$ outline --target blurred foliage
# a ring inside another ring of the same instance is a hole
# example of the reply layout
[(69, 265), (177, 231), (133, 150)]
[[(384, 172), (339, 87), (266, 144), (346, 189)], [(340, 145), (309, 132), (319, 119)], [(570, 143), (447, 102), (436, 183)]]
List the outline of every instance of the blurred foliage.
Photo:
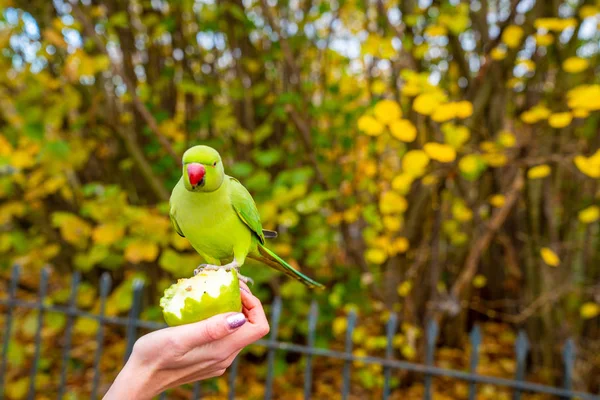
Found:
[[(393, 343), (398, 358), (423, 361), (423, 327), (430, 317), (442, 323), (437, 364), (462, 369), (468, 366), (467, 334), (474, 323), (482, 323), (487, 336), (483, 343), (480, 373), (508, 377), (514, 376), (514, 329), (524, 326), (532, 340), (531, 379), (561, 385), (560, 345), (572, 336), (578, 347), (575, 383), (580, 390), (599, 390), (600, 358), (600, 62), (599, 1), (480, 0), (402, 1), (133, 0), (85, 1), (0, 0), (0, 293), (5, 297), (12, 264), (23, 266), (19, 297), (35, 299), (40, 271), (45, 265), (52, 270), (47, 305), (67, 304), (72, 271), (79, 270), (85, 279), (77, 294), (77, 305), (90, 313), (100, 311), (98, 281), (102, 272), (109, 272), (114, 283), (106, 302), (106, 316), (125, 316), (131, 306), (132, 282), (139, 277), (146, 285), (143, 319), (162, 321), (157, 299), (175, 278), (189, 275), (202, 260), (171, 228), (167, 214), (169, 192), (180, 177), (180, 155), (191, 145), (206, 143), (220, 150), (228, 173), (240, 179), (256, 198), (265, 229), (276, 229), (281, 235), (268, 243), (274, 251), (328, 286), (327, 292), (314, 293), (263, 266), (248, 263), (243, 272), (256, 280), (255, 293), (268, 304), (275, 294), (285, 299), (279, 338), (303, 343), (307, 333), (306, 320), (311, 299), (320, 303), (317, 345), (343, 349), (347, 311), (357, 310), (360, 322), (353, 336), (355, 355), (385, 355), (385, 321), (394, 312), (402, 323)], [(19, 399), (26, 395), (37, 313), (18, 309), (9, 349), (8, 398)], [(75, 322), (68, 382), (70, 398), (85, 398), (91, 387), (97, 323), (80, 317)], [(43, 345), (37, 386), (50, 397), (60, 364), (60, 346), (67, 317), (48, 312), (42, 332)], [(104, 390), (119, 369), (125, 344), (122, 329), (106, 328), (101, 370)], [(276, 393), (299, 393), (304, 360), (280, 355), (277, 360)], [(255, 367), (242, 370), (248, 399), (262, 397), (265, 351), (251, 346), (244, 359)], [(317, 399), (338, 395), (341, 378), (337, 363), (320, 360), (315, 366)], [(359, 398), (381, 395), (381, 367), (356, 365), (352, 388)], [(420, 398), (423, 389), (420, 378), (394, 373), (394, 398)], [(436, 399), (467, 397), (467, 383), (436, 379)], [(480, 399), (509, 397), (509, 393), (483, 384)], [(225, 381), (207, 384), (207, 392), (223, 396)], [(184, 398), (190, 394), (184, 387), (172, 395)]]

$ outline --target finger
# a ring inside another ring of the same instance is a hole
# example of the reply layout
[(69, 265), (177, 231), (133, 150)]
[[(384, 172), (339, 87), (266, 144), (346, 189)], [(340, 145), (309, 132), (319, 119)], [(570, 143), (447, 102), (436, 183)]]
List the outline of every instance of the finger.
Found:
[(266, 321), (266, 316), (260, 300), (255, 296), (242, 291), (241, 296), (242, 303), (244, 310), (249, 322), (254, 324), (259, 322)]
[(248, 321), (247, 317), (242, 313), (226, 313), (217, 315), (205, 320), (195, 323), (180, 326), (172, 328), (171, 337), (177, 344), (182, 351), (188, 351), (196, 347), (222, 339), (234, 333)]
[(246, 283), (241, 280), (239, 282), (240, 289), (243, 291), (246, 291), (248, 293), (252, 294), (252, 293), (249, 287)]
[(268, 334), (270, 329), (268, 321), (261, 303), (255, 296), (242, 292), (242, 300), (244, 308), (244, 312), (249, 322), (229, 338), (225, 341), (233, 343), (232, 350), (238, 350), (252, 343)]

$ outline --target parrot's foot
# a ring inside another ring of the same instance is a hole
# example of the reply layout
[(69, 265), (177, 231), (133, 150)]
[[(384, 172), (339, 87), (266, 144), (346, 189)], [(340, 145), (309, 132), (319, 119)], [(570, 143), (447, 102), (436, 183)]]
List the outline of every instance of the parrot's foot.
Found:
[(240, 267), (236, 261), (232, 261), (232, 262), (222, 266), (218, 266), (210, 264), (202, 264), (194, 270), (194, 276), (203, 271), (210, 270), (216, 271), (222, 269), (228, 272), (235, 268), (239, 279), (244, 283), (254, 285), (254, 282), (252, 278), (242, 275), (240, 273), (239, 269)]
[(239, 279), (240, 280), (246, 284), (251, 283), (249, 284), (254, 285), (254, 281), (249, 277), (240, 274), (240, 266), (236, 260), (232, 261), (232, 262), (227, 264), (222, 267), (223, 268), (227, 271), (232, 271), (230, 270), (235, 269)]
[(224, 267), (208, 264), (201, 264), (199, 267), (194, 270), (194, 276), (203, 271), (208, 270), (216, 271)]
[(242, 275), (238, 272), (238, 279), (247, 284), (249, 283), (253, 286), (254, 285), (254, 281), (252, 278)]

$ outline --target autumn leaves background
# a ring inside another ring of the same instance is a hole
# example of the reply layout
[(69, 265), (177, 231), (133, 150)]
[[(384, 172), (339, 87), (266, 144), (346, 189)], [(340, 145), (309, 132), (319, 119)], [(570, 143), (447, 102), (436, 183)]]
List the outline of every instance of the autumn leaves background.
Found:
[[(281, 233), (268, 243), (280, 255), (329, 287), (318, 295), (268, 269), (253, 265), (246, 271), (257, 283), (254, 291), (268, 306), (276, 294), (285, 300), (278, 338), (304, 344), (309, 303), (319, 301), (318, 345), (342, 350), (348, 310), (357, 310), (359, 318), (353, 341), (357, 355), (384, 355), (386, 317), (395, 312), (401, 323), (393, 341), (395, 358), (423, 362), (424, 326), (430, 317), (442, 323), (437, 364), (460, 369), (468, 366), (467, 334), (476, 322), (484, 332), (479, 373), (514, 378), (515, 329), (524, 327), (532, 340), (528, 379), (561, 385), (560, 347), (569, 336), (578, 345), (575, 387), (598, 392), (600, 341), (600, 134), (599, 1), (304, 1), (125, 1), (81, 2), (0, 0), (0, 296), (4, 296), (13, 263), (23, 267), (19, 298), (35, 299), (40, 270), (47, 265), (52, 271), (46, 304), (64, 305), (68, 300), (72, 273), (79, 270), (85, 279), (78, 293), (78, 306), (91, 313), (99, 310), (98, 278), (109, 271), (114, 282), (106, 303), (107, 316), (127, 316), (135, 277), (145, 281), (144, 319), (162, 321), (157, 299), (175, 278), (188, 275), (203, 260), (169, 227), (168, 196), (180, 175), (179, 156), (192, 144), (206, 143), (220, 150), (228, 173), (242, 181), (256, 199), (265, 228)], [(25, 397), (37, 314), (18, 309), (11, 343), (7, 396), (13, 400)], [(76, 318), (68, 391), (79, 398), (89, 398), (97, 324), (90, 319)], [(67, 322), (64, 315), (47, 313), (38, 386), (43, 393), (52, 393), (60, 358), (60, 342)], [(252, 347), (242, 357), (252, 368), (239, 369), (249, 398), (261, 397), (265, 375), (264, 348)], [(302, 386), (303, 361), (277, 354), (275, 391), (289, 395)], [(111, 382), (122, 360), (123, 330), (107, 328), (101, 364), (103, 382)], [(339, 363), (326, 361), (315, 367), (314, 398), (338, 397), (340, 384)], [(383, 379), (379, 365), (357, 365), (352, 376), (353, 394), (381, 396)], [(393, 391), (400, 398), (423, 398), (422, 378), (400, 374), (393, 376)], [(466, 383), (435, 379), (436, 398), (466, 398)], [(484, 386), (481, 398), (496, 399), (511, 395), (500, 388)], [(228, 390), (223, 382), (211, 382), (204, 392), (219, 397)], [(189, 387), (172, 396), (189, 397)]]

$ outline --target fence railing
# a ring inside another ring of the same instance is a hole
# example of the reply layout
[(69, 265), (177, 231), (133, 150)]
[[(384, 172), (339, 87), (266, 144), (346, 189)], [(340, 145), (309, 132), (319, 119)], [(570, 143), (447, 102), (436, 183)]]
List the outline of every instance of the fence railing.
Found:
[[(479, 362), (479, 349), (482, 339), (480, 328), (476, 325), (470, 334), (470, 343), (472, 347), (469, 372), (447, 369), (434, 366), (435, 346), (438, 336), (438, 325), (434, 322), (429, 323), (426, 329), (426, 345), (425, 364), (416, 363), (394, 359), (392, 341), (398, 326), (398, 320), (393, 313), (386, 324), (387, 343), (384, 358), (352, 355), (353, 345), (352, 337), (358, 317), (352, 311), (348, 314), (344, 352), (315, 347), (315, 336), (319, 309), (316, 301), (311, 303), (308, 319), (308, 333), (306, 345), (277, 341), (278, 329), (282, 306), (281, 298), (275, 298), (272, 306), (270, 319), (271, 331), (269, 338), (260, 340), (253, 345), (267, 347), (267, 373), (265, 383), (265, 399), (272, 399), (276, 351), (282, 351), (303, 354), (306, 358), (304, 377), (304, 399), (311, 399), (313, 383), (313, 357), (325, 357), (343, 361), (341, 399), (346, 400), (350, 396), (352, 367), (353, 362), (381, 365), (383, 369), (384, 383), (382, 396), (384, 400), (390, 398), (392, 373), (396, 369), (424, 374), (424, 399), (431, 400), (433, 396), (432, 377), (447, 377), (469, 383), (468, 399), (475, 400), (479, 384), (486, 384), (513, 389), (513, 399), (519, 400), (524, 392), (552, 395), (562, 399), (600, 400), (600, 395), (573, 391), (572, 386), (576, 350), (573, 340), (568, 340), (563, 347), (564, 378), (562, 387), (554, 387), (525, 381), (526, 365), (529, 348), (529, 341), (524, 331), (520, 331), (515, 343), (516, 363), (515, 380), (480, 375), (475, 372)], [(134, 281), (132, 305), (128, 318), (105, 316), (106, 301), (111, 288), (111, 277), (107, 274), (102, 275), (100, 282), (100, 308), (97, 314), (77, 309), (76, 296), (81, 277), (77, 271), (73, 274), (69, 301), (67, 306), (50, 306), (43, 303), (47, 290), (49, 273), (47, 269), (42, 270), (37, 302), (19, 300), (16, 295), (20, 272), (19, 266), (15, 266), (12, 271), (7, 298), (0, 299), (0, 305), (7, 306), (0, 369), (0, 400), (4, 399), (4, 390), (8, 350), (11, 337), (14, 308), (38, 309), (37, 328), (34, 339), (34, 354), (31, 366), (28, 399), (35, 399), (35, 378), (37, 374), (41, 348), (41, 333), (44, 322), (44, 312), (60, 312), (67, 316), (58, 393), (58, 400), (62, 399), (65, 393), (69, 357), (72, 341), (72, 334), (75, 317), (91, 318), (99, 322), (96, 338), (97, 344), (94, 360), (94, 373), (90, 399), (97, 399), (100, 379), (100, 362), (103, 350), (104, 334), (103, 325), (125, 326), (126, 330), (126, 344), (124, 363), (128, 359), (138, 335), (138, 328), (153, 330), (164, 328), (165, 324), (139, 320), (143, 287), (142, 281)], [(229, 368), (228, 381), (229, 392), (228, 399), (236, 398), (235, 385), (239, 364), (239, 356)], [(193, 385), (193, 399), (201, 399), (200, 381)], [(166, 400), (166, 392), (159, 397)]]

